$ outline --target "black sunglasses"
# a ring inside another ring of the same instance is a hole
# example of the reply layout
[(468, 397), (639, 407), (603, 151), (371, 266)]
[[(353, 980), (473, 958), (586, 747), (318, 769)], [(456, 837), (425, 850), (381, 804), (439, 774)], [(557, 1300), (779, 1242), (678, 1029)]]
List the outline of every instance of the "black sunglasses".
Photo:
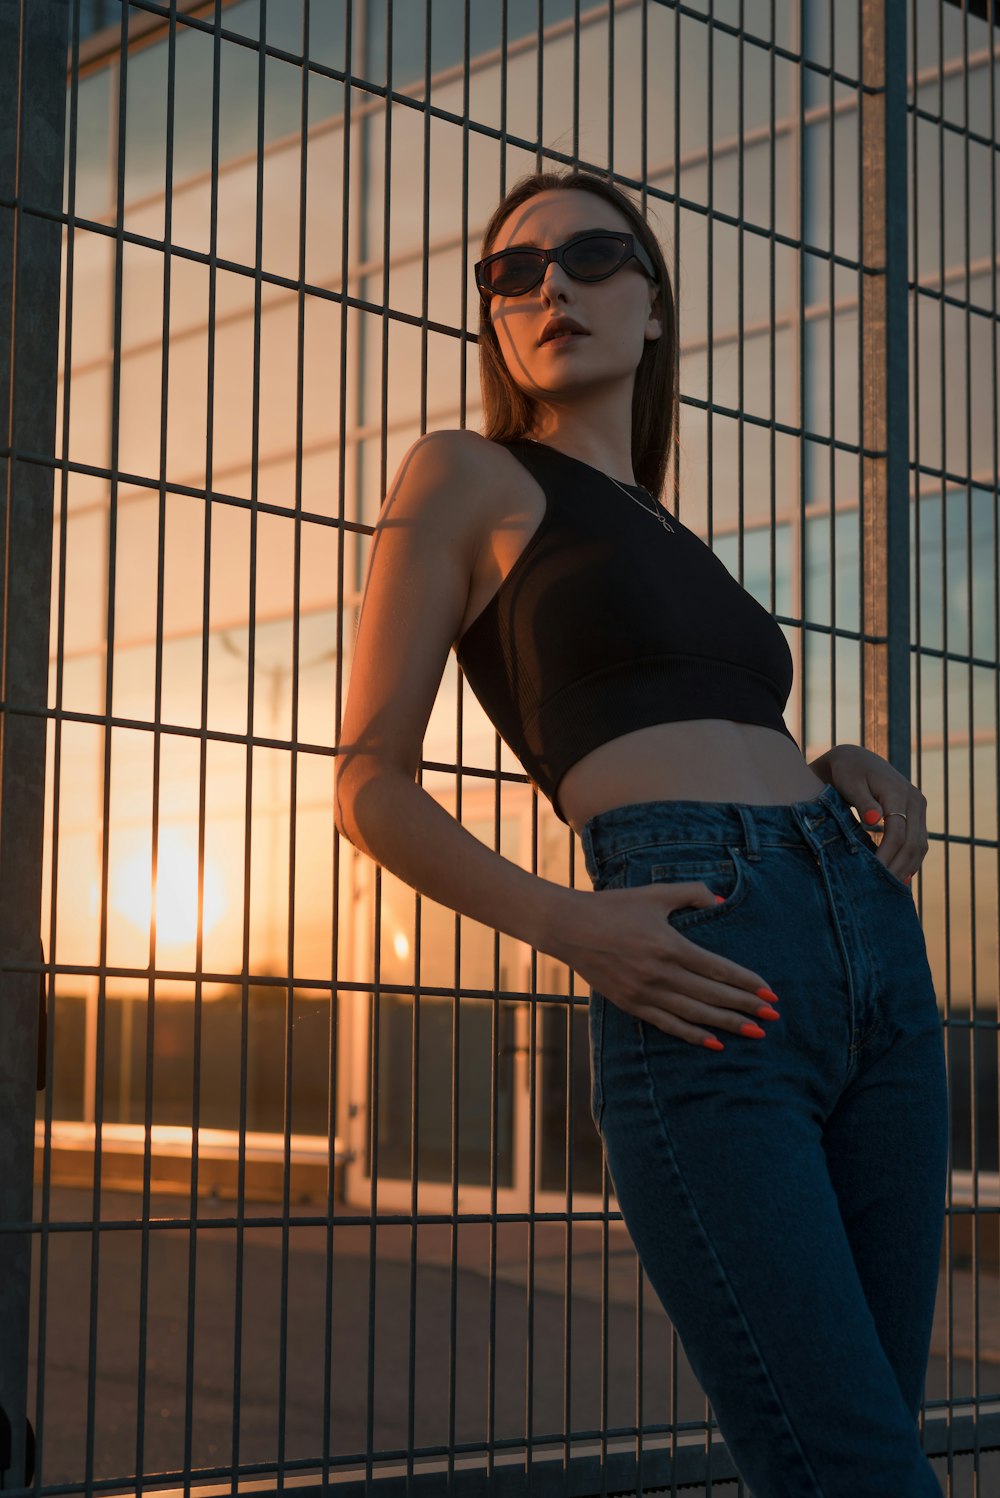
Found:
[(608, 278), (634, 258), (655, 284), (659, 279), (646, 250), (631, 233), (614, 231), (588, 231), (553, 249), (530, 247), (508, 249), (489, 255), (474, 265), (476, 284), (487, 301), (492, 295), (517, 296), (532, 290), (540, 283), (550, 262), (556, 261), (572, 278), (592, 283)]

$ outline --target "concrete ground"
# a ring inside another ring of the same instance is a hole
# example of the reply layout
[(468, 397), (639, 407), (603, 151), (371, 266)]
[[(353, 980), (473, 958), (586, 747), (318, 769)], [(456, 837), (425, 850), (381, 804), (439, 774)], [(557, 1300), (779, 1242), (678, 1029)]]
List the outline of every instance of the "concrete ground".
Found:
[[(670, 1325), (645, 1280), (642, 1316), (636, 1314), (637, 1260), (620, 1223), (608, 1235), (606, 1333), (602, 1325), (603, 1264), (601, 1224), (574, 1224), (571, 1292), (567, 1311), (565, 1233), (558, 1223), (535, 1226), (533, 1295), (528, 1325), (528, 1224), (503, 1224), (497, 1235), (496, 1276), (491, 1290), (489, 1224), (462, 1224), (454, 1273), (449, 1227), (421, 1227), (413, 1280), (409, 1228), (379, 1228), (375, 1264), (370, 1229), (340, 1224), (334, 1217), (328, 1450), (363, 1463), (369, 1448), (405, 1456), (409, 1448), (523, 1441), (529, 1405), (535, 1438), (568, 1428), (598, 1445), (601, 1428), (636, 1424), (637, 1338), (641, 1335), (643, 1421), (647, 1424), (703, 1423), (707, 1405), (679, 1344), (672, 1401)], [(93, 1377), (90, 1381), (92, 1235), (86, 1228), (92, 1197), (82, 1188), (54, 1187), (49, 1220), (81, 1223), (82, 1232), (50, 1232), (46, 1281), (44, 1411), (41, 1431), (36, 1416), (40, 1242), (34, 1246), (30, 1408), (40, 1442), (44, 1484), (78, 1482), (88, 1466), (88, 1416), (93, 1402), (93, 1477), (98, 1480), (221, 1466), (231, 1461), (236, 1439), (240, 1464), (313, 1459), (323, 1450), (324, 1370), (328, 1263), (326, 1229), (293, 1226), (284, 1285), (281, 1228), (246, 1228), (240, 1284), (236, 1228), (200, 1227), (192, 1279), (191, 1234), (183, 1228), (149, 1231), (144, 1375), (140, 1376), (141, 1228), (101, 1232)], [(979, 1398), (1000, 1402), (1000, 1281), (983, 1274), (974, 1318), (972, 1275), (958, 1268), (952, 1272), (950, 1383), (948, 1372), (948, 1292), (942, 1279), (926, 1389), (927, 1402), (973, 1394), (973, 1329), (979, 1323)], [(979, 1488), (973, 1487), (973, 1459), (953, 1458), (948, 1498), (1000, 1491), (1000, 1452), (979, 1457)], [(141, 1198), (130, 1192), (102, 1192), (102, 1220), (134, 1223), (141, 1214)], [(182, 1216), (187, 1204), (167, 1195), (152, 1198), (151, 1219)], [(199, 1202), (201, 1223), (235, 1215), (234, 1202)], [(272, 1204), (249, 1204), (248, 1215), (278, 1215)], [(933, 1463), (946, 1491), (947, 1461)], [(688, 1431), (682, 1444), (703, 1444), (704, 1436)], [(282, 1295), (288, 1309), (282, 1347)], [(724, 1491), (745, 1498), (732, 1480)]]

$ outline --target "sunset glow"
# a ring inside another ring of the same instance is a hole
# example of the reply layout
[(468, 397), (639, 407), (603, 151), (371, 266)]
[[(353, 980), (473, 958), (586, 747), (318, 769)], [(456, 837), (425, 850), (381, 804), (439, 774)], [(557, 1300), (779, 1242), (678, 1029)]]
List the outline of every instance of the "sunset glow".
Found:
[[(197, 850), (185, 837), (170, 828), (160, 829), (155, 908), (158, 946), (192, 942), (197, 933), (198, 897), (198, 869)], [(151, 842), (147, 842), (112, 871), (110, 905), (140, 930), (149, 929), (153, 910)], [(206, 862), (204, 873), (204, 906), (203, 931), (210, 931), (221, 917), (226, 905), (220, 874), (211, 862)]]

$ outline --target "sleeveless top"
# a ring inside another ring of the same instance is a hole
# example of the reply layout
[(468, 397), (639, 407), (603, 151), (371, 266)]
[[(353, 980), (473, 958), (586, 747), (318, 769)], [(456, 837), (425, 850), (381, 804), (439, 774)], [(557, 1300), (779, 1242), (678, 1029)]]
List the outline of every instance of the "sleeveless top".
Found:
[[(502, 584), (456, 643), (456, 659), (485, 713), (562, 822), (569, 824), (556, 799), (561, 778), (574, 763), (603, 743), (634, 730), (667, 721), (719, 718), (771, 727), (795, 742), (782, 717), (794, 677), (791, 653), (778, 622), (735, 579), (714, 551), (638, 485), (623, 486), (639, 497), (635, 503), (601, 470), (549, 447), (521, 437), (501, 443), (534, 475), (545, 494), (545, 514)], [(668, 516), (673, 534), (639, 506)]]

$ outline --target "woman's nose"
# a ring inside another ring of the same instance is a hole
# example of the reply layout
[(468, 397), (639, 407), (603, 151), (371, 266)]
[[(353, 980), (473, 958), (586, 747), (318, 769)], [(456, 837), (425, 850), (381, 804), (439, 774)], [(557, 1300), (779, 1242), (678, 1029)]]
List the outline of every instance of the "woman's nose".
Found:
[(563, 269), (556, 261), (552, 261), (546, 267), (539, 288), (551, 293), (560, 289), (567, 290), (569, 283), (569, 278)]

